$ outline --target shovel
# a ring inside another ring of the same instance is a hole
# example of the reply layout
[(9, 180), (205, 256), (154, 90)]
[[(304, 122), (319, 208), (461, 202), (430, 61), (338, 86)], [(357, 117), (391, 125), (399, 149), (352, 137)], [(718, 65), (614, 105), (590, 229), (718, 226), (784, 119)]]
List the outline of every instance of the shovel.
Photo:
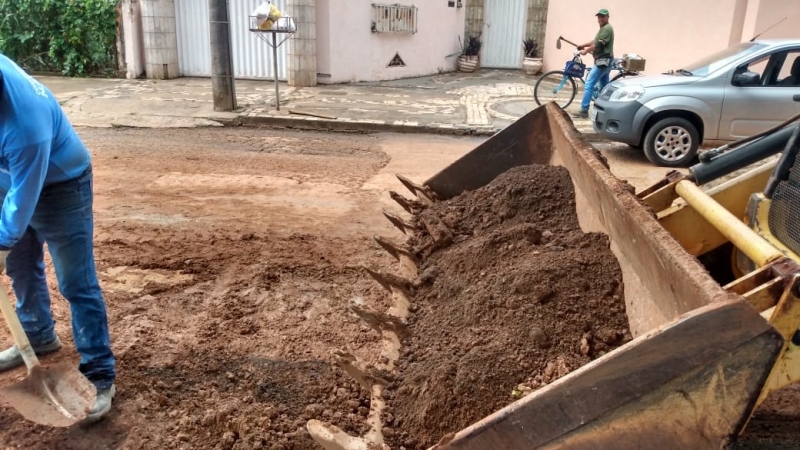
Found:
[(579, 46), (578, 45), (566, 39), (561, 36), (558, 37), (556, 44), (557, 49), (561, 49), (561, 41), (567, 42), (568, 43), (577, 48)]
[(6, 290), (0, 285), (0, 307), (16, 344), (28, 369), (28, 373), (25, 378), (10, 385), (0, 388), (0, 401), (12, 406), (26, 419), (39, 424), (55, 427), (65, 427), (70, 426), (86, 418), (96, 398), (96, 387), (73, 365), (56, 365), (48, 367), (41, 366), (15, 311), (9, 300)]

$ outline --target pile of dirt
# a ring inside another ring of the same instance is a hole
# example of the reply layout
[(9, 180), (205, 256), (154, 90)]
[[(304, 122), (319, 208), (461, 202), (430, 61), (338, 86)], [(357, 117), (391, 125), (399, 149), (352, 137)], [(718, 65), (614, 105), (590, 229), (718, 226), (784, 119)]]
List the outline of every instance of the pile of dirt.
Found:
[(142, 434), (126, 442), (134, 448), (172, 448), (183, 442), (189, 447), (226, 450), (245, 449), (267, 449), (274, 450), (318, 448), (304, 427), (310, 418), (329, 421), (354, 434), (366, 432), (364, 421), (368, 411), (369, 396), (353, 383), (348, 383), (346, 375), (328, 361), (309, 359), (264, 358), (245, 353), (231, 353), (224, 343), (206, 344), (189, 351), (173, 364), (160, 367), (144, 367), (144, 362), (130, 368), (137, 361), (127, 359), (121, 369), (137, 370), (138, 374), (128, 388), (138, 392), (140, 409), (168, 421), (167, 432), (151, 435)]
[[(157, 427), (162, 432), (129, 437), (129, 442), (138, 448), (166, 448), (184, 442), (189, 448), (230, 450), (249, 449), (317, 449), (304, 426), (310, 418), (328, 421), (353, 434), (364, 434), (370, 396), (341, 370), (323, 357), (330, 350), (316, 341), (327, 338), (325, 327), (329, 313), (345, 316), (352, 287), (364, 287), (360, 292), (371, 293), (369, 278), (356, 267), (341, 267), (328, 261), (329, 251), (316, 236), (296, 234), (280, 239), (263, 232), (227, 236), (215, 232), (213, 245), (178, 249), (162, 240), (153, 243), (152, 252), (127, 253), (125, 242), (110, 241), (110, 246), (117, 249), (110, 258), (115, 266), (132, 265), (166, 273), (173, 271), (195, 275), (191, 281), (174, 286), (150, 282), (136, 297), (148, 296), (152, 299), (183, 309), (193, 317), (185, 323), (180, 343), (166, 359), (164, 347), (153, 349), (145, 335), (121, 356), (120, 369), (126, 382), (126, 392), (133, 394), (137, 411), (159, 418), (170, 425)], [(352, 318), (339, 326), (357, 330), (362, 326)], [(354, 332), (351, 339), (358, 341), (360, 333)], [(110, 300), (119, 304), (119, 294)], [(141, 226), (136, 229), (140, 236), (144, 233)]]
[(567, 171), (562, 167), (531, 165), (510, 170), (485, 187), (433, 205), (415, 216), (421, 229), (409, 242), (422, 262), (413, 298), (414, 307), (398, 365), (399, 375), (386, 391), (388, 402), (384, 420), (387, 443), (393, 448), (420, 449), (430, 447), (445, 435), (468, 426), (531, 391), (552, 382), (631, 339), (625, 311), (620, 268), (605, 235), (581, 232), (575, 211), (574, 189)]
[[(100, 243), (99, 272), (107, 287), (106, 293), (118, 371), (116, 404), (109, 417), (94, 426), (55, 430), (21, 420), (13, 409), (0, 409), (1, 444), (33, 449), (55, 448), (92, 449), (316, 450), (320, 447), (312, 440), (305, 426), (310, 418), (328, 421), (356, 436), (365, 433), (370, 396), (327, 357), (331, 348), (363, 347), (368, 352), (377, 353), (371, 329), (349, 314), (348, 303), (356, 292), (370, 302), (384, 297), (383, 292), (360, 268), (328, 260), (334, 248), (344, 249), (342, 242), (305, 235), (276, 237), (271, 233), (227, 233), (212, 229), (208, 236), (161, 227), (117, 225)], [(66, 349), (43, 360), (48, 364), (69, 361), (76, 364), (64, 302), (57, 302), (57, 318)], [(120, 282), (111, 283), (112, 273)]]

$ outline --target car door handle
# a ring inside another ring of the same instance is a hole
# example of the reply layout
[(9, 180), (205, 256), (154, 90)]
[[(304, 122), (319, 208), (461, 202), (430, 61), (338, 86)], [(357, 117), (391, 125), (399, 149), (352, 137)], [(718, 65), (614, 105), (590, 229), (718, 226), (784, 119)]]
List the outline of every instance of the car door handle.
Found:
[(800, 102), (800, 94), (798, 94), (793, 96), (793, 101), (798, 102)]

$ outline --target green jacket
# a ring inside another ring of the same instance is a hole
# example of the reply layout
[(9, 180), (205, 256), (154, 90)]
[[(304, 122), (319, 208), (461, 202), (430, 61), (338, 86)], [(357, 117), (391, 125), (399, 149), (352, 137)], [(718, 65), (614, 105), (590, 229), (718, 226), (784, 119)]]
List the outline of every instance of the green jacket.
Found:
[[(595, 59), (603, 57), (612, 57), (613, 55), (614, 32), (610, 23), (607, 24), (600, 28), (594, 39), (595, 50), (592, 52)], [(600, 40), (604, 40), (605, 44), (601, 43)]]

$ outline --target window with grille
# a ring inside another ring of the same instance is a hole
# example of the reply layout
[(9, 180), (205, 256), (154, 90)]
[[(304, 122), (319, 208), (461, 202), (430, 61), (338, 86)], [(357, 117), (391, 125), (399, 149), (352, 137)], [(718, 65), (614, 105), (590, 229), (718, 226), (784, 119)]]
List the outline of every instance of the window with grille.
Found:
[(372, 4), (374, 16), (372, 27), (372, 31), (382, 33), (405, 33), (412, 34), (417, 32), (417, 13), (418, 9), (414, 6), (405, 6), (397, 4), (388, 5)]

